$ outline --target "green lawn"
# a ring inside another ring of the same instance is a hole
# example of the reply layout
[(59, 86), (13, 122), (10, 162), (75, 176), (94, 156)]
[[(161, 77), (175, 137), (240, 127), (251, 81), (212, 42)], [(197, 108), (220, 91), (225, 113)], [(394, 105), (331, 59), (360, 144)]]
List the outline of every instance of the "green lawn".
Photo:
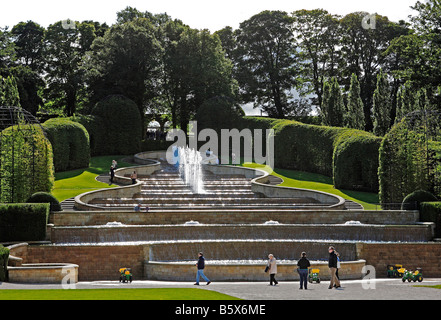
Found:
[[(366, 210), (381, 210), (380, 206), (378, 206), (379, 200), (378, 194), (365, 192), (343, 190), (335, 189), (331, 178), (318, 174), (311, 173), (292, 170), (276, 169), (271, 174), (281, 178), (285, 181), (279, 186), (291, 187), (315, 190), (337, 195), (342, 197), (345, 199), (354, 201), (361, 204)], [(266, 166), (253, 163), (244, 163), (243, 167), (256, 168), (271, 172), (271, 168)]]
[(55, 184), (52, 193), (60, 202), (83, 193), (95, 190), (106, 188), (116, 187), (115, 185), (111, 185), (94, 180), (98, 175), (109, 172), (109, 170), (112, 160), (116, 160), (118, 163), (118, 168), (133, 166), (133, 164), (121, 161), (128, 156), (101, 156), (99, 157), (92, 157), (90, 163), (89, 168), (75, 170), (63, 172), (59, 172), (55, 174)]
[(416, 285), (413, 287), (421, 287), (428, 288), (437, 289), (441, 289), (441, 285), (435, 285), (431, 286), (425, 285)]
[(65, 290), (61, 289), (45, 290), (0, 290), (0, 300), (240, 300), (240, 299), (213, 291), (201, 289), (171, 288), (163, 289), (81, 289)]

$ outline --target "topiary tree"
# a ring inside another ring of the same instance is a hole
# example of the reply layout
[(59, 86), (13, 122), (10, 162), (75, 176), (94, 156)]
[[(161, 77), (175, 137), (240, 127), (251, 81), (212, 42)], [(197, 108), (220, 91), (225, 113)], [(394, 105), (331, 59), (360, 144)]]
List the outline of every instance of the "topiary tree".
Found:
[(53, 212), (58, 211), (62, 211), (62, 209), (60, 203), (52, 194), (44, 192), (38, 192), (31, 195), (31, 197), (25, 202), (30, 203), (49, 203), (50, 205), (50, 211)]
[(0, 107), (0, 116), (3, 120), (0, 125), (0, 203), (24, 202), (34, 193), (40, 191), (51, 192), (54, 182), (53, 154), (51, 145), (49, 141), (45, 136), (42, 128), (36, 119), (25, 110), (17, 108)]
[(56, 171), (63, 171), (81, 168), (86, 168), (89, 166), (90, 158), (90, 152), (89, 135), (86, 129), (80, 124), (64, 118), (55, 118), (46, 121), (43, 125), (43, 127), (52, 145), (54, 154), (54, 165)]
[(101, 119), (105, 135), (102, 141), (96, 141), (96, 136), (94, 144), (100, 144), (102, 153), (108, 155), (130, 155), (139, 152), (142, 138), (142, 120), (136, 104), (131, 100), (122, 95), (110, 95), (96, 104), (92, 111), (91, 115)]
[(420, 204), (424, 202), (433, 202), (438, 201), (437, 197), (431, 193), (427, 191), (423, 190), (417, 190), (406, 196), (403, 200), (401, 208), (403, 210), (420, 210)]

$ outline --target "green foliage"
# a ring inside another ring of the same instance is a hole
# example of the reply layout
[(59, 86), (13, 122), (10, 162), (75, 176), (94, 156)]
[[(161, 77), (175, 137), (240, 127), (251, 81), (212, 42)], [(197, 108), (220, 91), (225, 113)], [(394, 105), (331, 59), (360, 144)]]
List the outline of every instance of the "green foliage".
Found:
[(387, 79), (387, 75), (380, 70), (380, 72), (377, 76), (377, 85), (376, 89), (374, 93), (373, 102), (373, 124), (374, 126), (373, 131), (375, 135), (380, 136), (384, 136), (390, 128), (391, 122), (390, 116), (391, 110), (391, 104), (389, 84)]
[(283, 119), (290, 111), (292, 95), (292, 89), (296, 83), (297, 74), (300, 69), (297, 64), (297, 54), (294, 35), (291, 29), (293, 20), (286, 12), (266, 10), (241, 23), (237, 33), (237, 57), (236, 61), (238, 82), (242, 90), (241, 98), (243, 102), (253, 102), (255, 107), (259, 107), (271, 117)]
[(17, 125), (7, 128), (1, 132), (0, 148), (0, 174), (1, 178), (0, 185), (0, 202), (6, 203), (19, 202), (24, 202), (34, 193), (40, 191), (51, 192), (54, 182), (53, 154), (51, 145), (39, 125)]
[(378, 176), (377, 174), (379, 162), (378, 157), (378, 152), (382, 139), (364, 131), (354, 130), (350, 130), (341, 135), (336, 143), (333, 158), (333, 168), (334, 186), (339, 189), (357, 190), (378, 192)]
[(355, 129), (364, 130), (365, 126), (364, 108), (362, 100), (360, 96), (360, 84), (356, 75), (352, 73), (350, 87), (348, 95), (348, 101), (346, 111), (344, 115), (344, 121), (346, 127)]
[(424, 130), (423, 121), (420, 126), (415, 127), (414, 131), (405, 118), (400, 122), (396, 124), (384, 138), (381, 144), (379, 156), (380, 161), (379, 172), (380, 200), (382, 204), (393, 203), (401, 203), (406, 196), (416, 190), (424, 190), (434, 192), (435, 195), (440, 196), (441, 176), (440, 171), (441, 143), (428, 137), (428, 131)]
[(90, 150), (89, 135), (86, 129), (80, 124), (69, 120), (65, 118), (55, 118), (46, 121), (43, 125), (43, 127), (52, 145), (54, 153), (54, 164), (56, 172), (88, 167), (90, 159)]
[(423, 222), (434, 222), (435, 224), (435, 237), (437, 238), (441, 238), (441, 202), (424, 202), (420, 203), (420, 220)]
[(106, 155), (106, 144), (102, 141), (106, 141), (107, 137), (111, 134), (111, 132), (107, 133), (104, 124), (103, 119), (98, 116), (88, 115), (76, 115), (68, 119), (79, 123), (85, 127), (89, 135), (90, 147), (90, 152), (92, 156)]
[[(108, 155), (126, 155), (135, 154), (140, 151), (140, 146), (142, 138), (142, 122), (140, 114), (136, 104), (131, 100), (121, 95), (112, 95), (104, 99), (95, 105), (92, 111), (92, 116), (99, 118), (102, 124), (105, 135), (95, 136), (94, 145), (101, 144), (100, 148), (101, 154)], [(97, 138), (103, 139), (98, 141)]]
[(420, 210), (420, 204), (423, 202), (433, 202), (438, 200), (436, 196), (429, 192), (424, 190), (417, 190), (406, 196), (403, 200), (401, 209), (404, 210)]
[(52, 194), (44, 192), (38, 192), (31, 195), (31, 197), (25, 202), (30, 203), (49, 203), (50, 205), (50, 211), (52, 212), (59, 211), (63, 211), (59, 202)]
[(276, 168), (287, 169), (317, 173), (333, 178), (335, 187), (341, 188), (374, 191), (378, 191), (378, 179), (377, 175), (378, 163), (378, 150), (381, 139), (367, 132), (345, 128), (310, 125), (288, 120), (281, 120), (262, 118), (245, 117), (241, 128), (259, 129), (274, 129), (275, 133), (274, 142), (274, 159)]
[(207, 128), (215, 130), (219, 135), (221, 129), (232, 128), (236, 128), (239, 124), (241, 120), (242, 116), (239, 110), (241, 108), (236, 105), (234, 100), (230, 98), (222, 96), (217, 96), (219, 97), (214, 97), (204, 102), (198, 110), (196, 116), (196, 120), (198, 123), (198, 130), (202, 130)]
[(342, 95), (341, 90), (336, 78), (332, 76), (330, 82), (325, 82), (323, 86), (323, 102), (321, 108), (322, 124), (326, 126), (343, 127), (344, 125), (344, 118), (345, 108)]
[(8, 272), (7, 268), (9, 256), (9, 249), (4, 247), (1, 244), (0, 246), (0, 282), (3, 282), (8, 280)]
[(9, 106), (20, 107), (20, 98), (18, 89), (16, 81), (14, 77), (13, 76), (9, 76), (6, 78), (2, 78), (4, 77), (0, 76), (0, 106)]
[(49, 213), (50, 204), (7, 204), (3, 205), (0, 205), (0, 242), (23, 241), (43, 241), (46, 237), (46, 229)]

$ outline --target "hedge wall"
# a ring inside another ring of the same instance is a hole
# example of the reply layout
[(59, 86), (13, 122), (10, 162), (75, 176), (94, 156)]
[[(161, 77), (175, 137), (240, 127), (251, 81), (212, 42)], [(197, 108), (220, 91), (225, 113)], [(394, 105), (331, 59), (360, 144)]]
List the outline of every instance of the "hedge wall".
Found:
[(339, 189), (343, 189), (367, 191), (378, 192), (378, 172), (379, 160), (378, 153), (382, 138), (377, 137), (367, 132), (356, 130), (348, 130), (340, 136), (335, 145), (333, 160), (333, 172), (334, 186)]
[(90, 150), (91, 156), (96, 156), (107, 155), (106, 144), (106, 140), (110, 133), (108, 134), (106, 133), (106, 129), (103, 121), (100, 117), (91, 115), (76, 115), (68, 119), (70, 120), (79, 123), (85, 127), (89, 135), (90, 146)]
[(21, 241), (43, 241), (46, 237), (46, 229), (49, 213), (49, 204), (6, 204), (4, 205), (0, 205), (0, 242)]
[(142, 120), (137, 105), (131, 100), (121, 95), (113, 95), (107, 97), (96, 104), (92, 111), (92, 116), (100, 119), (105, 135), (94, 136), (94, 145), (100, 144), (100, 153), (107, 155), (131, 155), (139, 152), (142, 138)]
[(333, 178), (335, 187), (345, 189), (378, 192), (378, 150), (382, 139), (367, 132), (345, 128), (320, 126), (301, 123), (296, 121), (254, 117), (244, 117), (240, 128), (261, 129), (274, 129), (275, 133), (274, 142), (274, 151), (275, 167), (279, 168), (296, 170), (322, 174)]
[(16, 203), (25, 202), (34, 192), (51, 192), (54, 182), (53, 154), (51, 145), (49, 141), (45, 136), (42, 129), (39, 125), (21, 125), (9, 127), (1, 132), (0, 143), (0, 203)]
[(88, 167), (90, 160), (90, 150), (89, 135), (85, 127), (78, 123), (65, 118), (54, 118), (43, 123), (43, 127), (52, 145), (54, 154), (54, 165), (56, 171), (64, 171)]
[(423, 222), (434, 222), (436, 226), (435, 229), (435, 237), (437, 238), (441, 238), (441, 202), (425, 202), (420, 204), (420, 220)]

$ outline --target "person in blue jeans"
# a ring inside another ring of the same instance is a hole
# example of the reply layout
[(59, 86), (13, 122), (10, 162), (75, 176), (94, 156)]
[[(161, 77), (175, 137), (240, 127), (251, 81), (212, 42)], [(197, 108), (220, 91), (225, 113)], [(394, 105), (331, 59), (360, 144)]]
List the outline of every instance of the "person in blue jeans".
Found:
[(204, 274), (205, 263), (205, 259), (202, 252), (199, 252), (198, 256), (200, 256), (196, 265), (198, 270), (197, 269), (196, 282), (194, 285), (199, 285), (199, 280), (201, 276), (207, 283), (208, 286), (211, 282)]
[(304, 252), (302, 252), (301, 257), (297, 264), (298, 268), (298, 272), (300, 276), (300, 289), (307, 289), (307, 285), (308, 281), (307, 282), (308, 274), (308, 269), (311, 265), (310, 266), (310, 262), (306, 257), (306, 253)]

